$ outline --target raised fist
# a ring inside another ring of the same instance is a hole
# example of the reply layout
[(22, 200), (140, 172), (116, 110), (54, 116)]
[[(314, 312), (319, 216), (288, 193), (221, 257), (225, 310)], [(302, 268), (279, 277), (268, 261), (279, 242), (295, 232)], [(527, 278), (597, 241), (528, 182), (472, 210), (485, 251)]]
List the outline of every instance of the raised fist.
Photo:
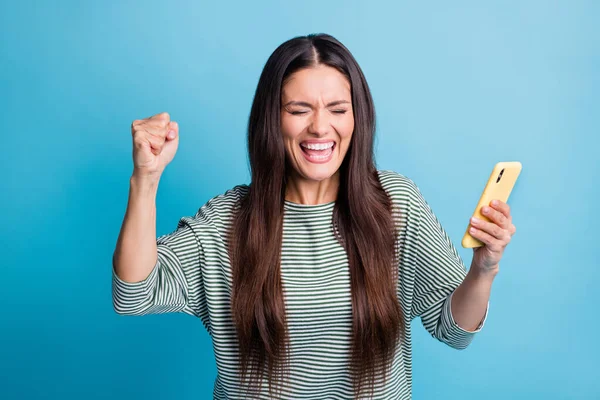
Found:
[(131, 127), (133, 142), (133, 150), (134, 174), (140, 176), (149, 176), (160, 177), (165, 167), (171, 162), (174, 157), (178, 147), (179, 140), (178, 123), (171, 121), (168, 113), (164, 112), (148, 118), (139, 120), (134, 120)]

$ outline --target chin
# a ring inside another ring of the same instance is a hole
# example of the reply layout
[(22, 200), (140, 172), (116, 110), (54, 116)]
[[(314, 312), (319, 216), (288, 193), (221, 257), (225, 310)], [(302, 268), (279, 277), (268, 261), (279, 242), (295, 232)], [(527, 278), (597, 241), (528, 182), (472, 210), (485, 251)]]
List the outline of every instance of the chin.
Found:
[(339, 168), (335, 168), (335, 166), (330, 166), (324, 165), (318, 166), (314, 166), (304, 166), (299, 171), (301, 176), (306, 179), (316, 181), (322, 181), (330, 178), (335, 175)]
[(293, 160), (288, 164), (299, 178), (312, 181), (323, 181), (331, 178), (338, 172), (341, 165), (339, 161), (339, 154), (335, 153), (332, 156), (327, 162), (312, 162), (305, 157), (302, 153), (293, 153), (293, 157), (289, 157), (288, 161)]

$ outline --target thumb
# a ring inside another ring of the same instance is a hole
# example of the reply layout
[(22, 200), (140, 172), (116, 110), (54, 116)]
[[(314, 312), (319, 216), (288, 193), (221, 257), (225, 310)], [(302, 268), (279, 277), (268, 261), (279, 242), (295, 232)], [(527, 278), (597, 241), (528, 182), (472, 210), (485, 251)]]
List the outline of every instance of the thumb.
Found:
[(178, 132), (179, 128), (177, 122), (173, 121), (172, 120), (169, 124), (169, 131), (166, 138), (167, 140), (171, 140), (176, 139), (174, 138), (178, 136)]

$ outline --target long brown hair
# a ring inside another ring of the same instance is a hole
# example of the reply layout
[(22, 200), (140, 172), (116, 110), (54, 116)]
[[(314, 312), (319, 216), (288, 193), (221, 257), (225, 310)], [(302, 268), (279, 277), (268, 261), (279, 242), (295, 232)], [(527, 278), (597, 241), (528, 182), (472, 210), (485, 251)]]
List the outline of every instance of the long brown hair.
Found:
[(372, 97), (365, 78), (356, 61), (346, 47), (330, 35), (320, 34), (293, 38), (280, 45), (269, 58), (260, 76), (249, 118), (248, 141), (251, 181), (247, 195), (243, 198), (233, 222), (229, 247), (233, 276), (232, 314), (238, 337), (242, 382), (247, 381), (250, 389), (258, 388), (266, 373), (270, 394), (284, 378), (288, 359), (286, 316), (280, 272), (280, 264), (286, 179), (289, 173), (280, 125), (281, 91), (286, 79), (297, 70), (323, 64), (336, 68), (350, 81), (355, 127), (348, 151), (340, 168), (340, 182), (333, 213), (333, 225), (338, 239), (347, 253), (351, 280), (353, 327), (350, 368), (356, 396), (367, 386), (372, 391), (378, 375), (386, 377), (397, 345), (405, 330), (403, 315), (397, 296), (396, 233), (392, 217), (392, 203), (379, 181), (373, 153), (375, 129), (375, 113)]

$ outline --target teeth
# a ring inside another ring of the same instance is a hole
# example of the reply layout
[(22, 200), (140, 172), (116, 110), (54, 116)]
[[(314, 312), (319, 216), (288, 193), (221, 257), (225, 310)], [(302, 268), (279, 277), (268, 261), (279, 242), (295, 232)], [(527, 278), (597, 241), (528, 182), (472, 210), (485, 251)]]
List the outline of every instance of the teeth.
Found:
[(334, 143), (335, 142), (330, 142), (328, 143), (314, 143), (310, 144), (306, 143), (303, 143), (300, 145), (308, 149), (315, 150), (324, 150), (333, 147)]

